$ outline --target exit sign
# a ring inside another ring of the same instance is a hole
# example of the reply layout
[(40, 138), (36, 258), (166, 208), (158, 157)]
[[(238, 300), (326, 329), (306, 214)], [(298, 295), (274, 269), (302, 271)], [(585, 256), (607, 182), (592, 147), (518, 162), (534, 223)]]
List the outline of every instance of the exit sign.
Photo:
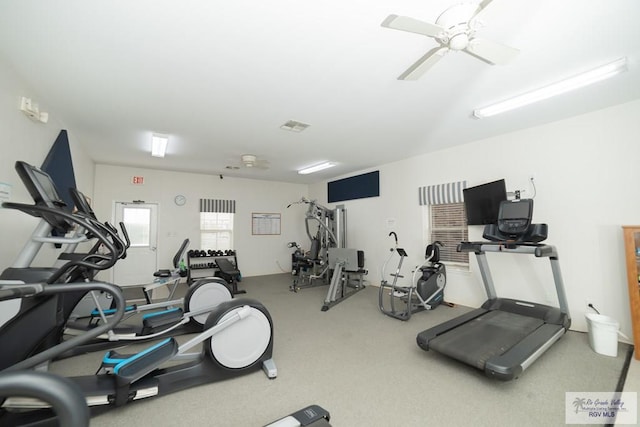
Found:
[(144, 177), (142, 176), (133, 176), (132, 179), (132, 184), (136, 185), (140, 185), (144, 184)]

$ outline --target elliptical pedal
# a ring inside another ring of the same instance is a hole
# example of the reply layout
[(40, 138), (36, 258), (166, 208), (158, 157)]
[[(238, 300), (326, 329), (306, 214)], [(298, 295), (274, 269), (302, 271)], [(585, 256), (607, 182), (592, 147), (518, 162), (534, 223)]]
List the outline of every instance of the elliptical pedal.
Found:
[(122, 354), (112, 350), (106, 353), (99, 368), (99, 372), (106, 372), (115, 374), (132, 382), (142, 377), (162, 363), (172, 358), (178, 352), (178, 343), (172, 336), (138, 353), (132, 354)]
[[(103, 313), (106, 317), (107, 316), (113, 315), (116, 311), (115, 309), (106, 309), (100, 310), (97, 308), (91, 311), (90, 315), (91, 319), (100, 318)], [(137, 306), (138, 305), (135, 304), (128, 306), (125, 309), (125, 313), (129, 313), (134, 312), (137, 310)]]
[(180, 307), (167, 310), (148, 314), (143, 317), (143, 333), (150, 333), (160, 328), (166, 327), (168, 325), (174, 324), (182, 320), (184, 313)]

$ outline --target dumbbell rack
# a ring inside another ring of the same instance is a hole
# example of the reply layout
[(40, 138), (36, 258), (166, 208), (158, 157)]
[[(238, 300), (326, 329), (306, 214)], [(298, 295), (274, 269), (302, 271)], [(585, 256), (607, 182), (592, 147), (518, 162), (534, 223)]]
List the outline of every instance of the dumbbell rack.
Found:
[(190, 284), (197, 279), (215, 276), (218, 270), (216, 260), (221, 258), (225, 258), (232, 262), (238, 270), (237, 253), (235, 250), (227, 251), (201, 250), (190, 250), (187, 254), (188, 271), (187, 282)]

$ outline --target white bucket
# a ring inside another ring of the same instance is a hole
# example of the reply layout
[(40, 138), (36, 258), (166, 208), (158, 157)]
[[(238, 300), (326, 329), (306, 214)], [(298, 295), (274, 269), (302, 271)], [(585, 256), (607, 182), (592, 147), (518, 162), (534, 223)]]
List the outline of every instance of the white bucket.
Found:
[(618, 321), (610, 317), (598, 314), (590, 313), (586, 313), (585, 316), (587, 321), (589, 342), (590, 346), (596, 353), (608, 356), (617, 357), (618, 343), (618, 331), (620, 326)]

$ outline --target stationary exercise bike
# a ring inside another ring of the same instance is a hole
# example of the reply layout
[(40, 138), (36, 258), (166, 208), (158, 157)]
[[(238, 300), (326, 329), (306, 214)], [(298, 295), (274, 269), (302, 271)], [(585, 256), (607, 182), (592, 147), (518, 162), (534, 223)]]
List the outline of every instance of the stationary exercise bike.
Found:
[[(407, 285), (399, 285), (397, 280), (405, 277), (401, 275), (402, 264), (407, 255), (406, 251), (398, 246), (398, 241), (396, 232), (392, 232), (388, 235), (395, 238), (395, 246), (390, 249), (390, 254), (382, 268), (382, 279), (379, 290), (379, 307), (382, 312), (387, 315), (403, 321), (409, 320), (412, 314), (424, 310), (431, 310), (444, 302), (444, 289), (446, 285), (446, 273), (445, 266), (440, 261), (440, 247), (444, 245), (440, 242), (436, 241), (426, 247), (424, 263), (414, 269), (411, 283)], [(386, 279), (386, 267), (395, 253), (399, 256), (398, 264), (395, 273), (389, 274), (394, 278), (390, 284)]]

